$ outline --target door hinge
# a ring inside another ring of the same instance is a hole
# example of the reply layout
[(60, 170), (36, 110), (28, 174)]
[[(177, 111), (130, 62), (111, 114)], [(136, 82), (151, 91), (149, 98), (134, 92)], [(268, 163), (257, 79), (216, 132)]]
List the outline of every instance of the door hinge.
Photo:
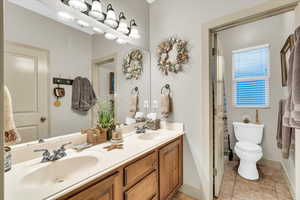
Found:
[(215, 56), (216, 54), (216, 48), (212, 48), (212, 55)]
[(213, 176), (217, 176), (217, 173), (218, 171), (215, 167), (213, 170)]

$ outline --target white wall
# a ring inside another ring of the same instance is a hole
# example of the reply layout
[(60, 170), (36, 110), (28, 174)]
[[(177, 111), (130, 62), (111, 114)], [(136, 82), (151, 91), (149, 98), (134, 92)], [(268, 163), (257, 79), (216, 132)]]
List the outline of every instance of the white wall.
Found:
[(78, 76), (89, 77), (90, 75), (90, 65), (92, 52), (91, 45), (92, 39), (90, 35), (84, 33), (42, 16), (8, 2), (6, 3), (5, 34), (6, 40), (20, 43), (48, 50), (50, 54), (49, 57), (49, 84), (50, 82), (49, 96), (50, 126), (51, 136), (55, 136), (79, 131), (81, 129), (90, 127), (89, 115), (80, 115), (72, 111), (71, 106), (72, 86), (63, 86), (66, 90), (66, 96), (61, 99), (62, 103), (61, 107), (58, 108), (53, 105), (55, 98), (53, 94), (53, 89), (56, 85), (52, 85), (52, 77), (56, 77), (69, 78), (73, 79)]
[[(263, 0), (254, 0), (250, 1), (240, 0), (233, 0), (229, 1), (223, 0), (192, 0), (188, 1), (176, 0), (159, 0), (150, 5), (150, 50), (152, 54), (151, 63), (151, 86), (152, 90), (151, 95), (152, 100), (156, 99), (159, 100), (160, 92), (160, 88), (166, 83), (170, 83), (171, 87), (174, 107), (174, 112), (170, 120), (181, 122), (185, 123), (184, 160), (184, 184), (194, 187), (198, 193), (198, 197), (205, 200), (209, 199), (210, 189), (209, 148), (208, 140), (206, 140), (208, 133), (203, 131), (203, 127), (208, 125), (202, 124), (206, 116), (201, 115), (203, 101), (201, 94), (201, 45), (204, 41), (201, 41), (201, 26), (205, 23), (217, 18), (245, 8), (251, 7), (259, 3), (266, 2)], [(157, 64), (156, 49), (160, 42), (171, 36), (177, 36), (189, 42), (190, 58), (190, 63), (184, 66), (184, 72), (174, 75), (164, 76), (158, 69)]]
[(234, 121), (242, 121), (244, 115), (250, 116), (252, 121), (255, 122), (255, 108), (250, 109), (234, 107), (232, 97), (232, 51), (266, 44), (270, 44), (270, 107), (263, 109), (258, 109), (260, 121), (265, 125), (264, 134), (262, 143), (263, 151), (263, 158), (276, 161), (282, 161), (286, 171), (287, 171), (292, 184), (294, 186), (295, 177), (294, 173), (295, 167), (294, 155), (293, 152), (288, 160), (282, 158), (281, 152), (277, 147), (276, 135), (277, 131), (278, 106), (279, 100), (285, 98), (284, 93), (284, 89), (281, 85), (281, 70), (280, 51), (289, 35), (294, 31), (294, 12), (287, 13), (240, 26), (220, 32), (218, 34), (223, 51), (225, 62), (225, 80), (226, 94), (228, 105), (228, 125), (232, 140), (231, 146), (234, 147), (235, 143), (235, 138), (232, 123)]

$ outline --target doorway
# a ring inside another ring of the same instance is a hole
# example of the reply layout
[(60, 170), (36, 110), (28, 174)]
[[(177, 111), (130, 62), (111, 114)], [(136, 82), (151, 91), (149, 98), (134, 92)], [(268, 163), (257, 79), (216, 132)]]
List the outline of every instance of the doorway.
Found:
[(94, 60), (92, 66), (92, 81), (95, 92), (96, 95), (99, 102), (98, 103), (99, 105), (94, 108), (93, 107), (92, 118), (92, 124), (93, 126), (98, 123), (97, 122), (97, 113), (100, 105), (104, 103), (109, 105), (111, 110), (115, 117), (117, 115), (116, 102), (116, 90), (117, 84), (116, 59), (116, 55), (112, 55), (101, 59)]
[[(289, 9), (283, 9), (282, 12), (272, 13), (262, 16), (253, 18), (243, 22), (239, 21), (239, 23), (232, 25), (228, 26), (224, 26), (221, 28), (212, 29), (210, 34), (212, 51), (211, 52), (211, 66), (213, 66), (213, 69), (211, 69), (211, 82), (213, 86), (212, 89), (212, 100), (213, 118), (212, 116), (213, 124), (212, 128), (213, 132), (213, 193), (215, 197), (220, 196), (221, 187), (224, 174), (224, 153), (225, 149), (224, 146), (230, 146), (227, 145), (228, 141), (224, 141), (224, 139), (227, 139), (226, 130), (229, 130), (232, 134), (231, 124), (232, 118), (229, 122), (226, 127), (226, 120), (228, 117), (226, 102), (227, 104), (227, 101), (230, 107), (233, 103), (234, 98), (232, 96), (233, 93), (232, 88), (225, 88), (225, 93), (224, 90), (225, 81), (224, 78), (224, 74), (228, 71), (232, 71), (227, 69), (224, 70), (224, 63), (222, 62), (222, 58), (224, 55), (223, 49), (220, 40), (220, 35), (223, 31), (227, 31), (231, 29), (238, 29), (245, 25), (259, 22), (263, 20), (267, 20), (273, 17), (277, 17), (294, 9), (292, 8)], [(259, 44), (255, 45), (250, 45), (247, 47), (258, 47)], [(272, 101), (274, 99), (271, 99), (271, 103), (273, 107), (276, 106)], [(231, 143), (230, 147), (233, 149), (234, 147), (234, 143)], [(244, 48), (237, 48), (234, 50), (240, 50)], [(280, 86), (282, 81), (277, 81)], [(232, 72), (229, 72), (230, 76), (232, 78)], [(266, 113), (269, 111), (263, 110), (261, 111)], [(231, 134), (231, 140), (235, 140), (234, 139)], [(230, 55), (230, 62), (233, 56)], [(232, 63), (227, 62), (231, 67)], [(280, 71), (280, 66), (275, 66), (279, 69)], [(264, 144), (264, 146), (268, 146), (270, 144)], [(277, 57), (280, 57), (279, 52)], [(275, 146), (274, 149), (278, 147)], [(271, 154), (267, 152), (266, 154)], [(271, 46), (274, 48), (274, 45)], [(251, 119), (254, 120), (254, 117)]]
[(48, 51), (12, 42), (6, 42), (6, 46), (4, 54), (5, 59), (4, 70), (5, 78), (4, 82), (11, 94), (12, 100), (13, 111), (17, 129), (22, 139), (21, 143), (37, 140), (40, 138), (48, 138), (50, 133), (49, 129), (48, 104), (48, 90)]

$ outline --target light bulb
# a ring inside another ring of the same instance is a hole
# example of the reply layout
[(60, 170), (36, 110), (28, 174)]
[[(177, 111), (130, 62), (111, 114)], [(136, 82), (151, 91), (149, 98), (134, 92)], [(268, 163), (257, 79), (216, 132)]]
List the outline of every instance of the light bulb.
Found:
[(138, 30), (134, 27), (132, 27), (129, 37), (136, 39), (139, 39), (140, 37)]
[(106, 39), (110, 40), (114, 40), (118, 37), (116, 36), (115, 35), (110, 33), (106, 33), (105, 36)]
[(103, 22), (113, 28), (115, 28), (119, 25), (118, 24), (115, 12), (113, 9), (111, 4), (109, 4), (107, 8), (107, 15), (105, 21)]
[(87, 10), (88, 8), (85, 2), (85, 0), (69, 0), (68, 4), (70, 4), (68, 5), (74, 9), (79, 10), (77, 11), (83, 12)]
[(94, 18), (98, 20), (104, 20), (105, 16), (103, 12), (102, 11), (102, 6), (100, 1), (98, 0), (94, 0), (92, 4), (92, 7), (90, 12), (89, 10), (89, 15)]
[(103, 34), (105, 32), (101, 29), (96, 27), (91, 28), (93, 29), (93, 31), (99, 34)]
[(119, 38), (115, 41), (119, 44), (126, 44), (127, 43), (124, 39), (120, 38)]
[(130, 33), (129, 32), (128, 26), (127, 26), (126, 22), (123, 22), (126, 20), (122, 20), (121, 22), (120, 20), (119, 26), (117, 30), (118, 31), (121, 33), (126, 34)]
[(73, 21), (74, 19), (74, 17), (68, 13), (63, 11), (62, 11), (58, 12), (59, 19), (60, 18), (65, 21)]
[(89, 27), (90, 25), (90, 24), (82, 20), (77, 20), (77, 23), (82, 27)]

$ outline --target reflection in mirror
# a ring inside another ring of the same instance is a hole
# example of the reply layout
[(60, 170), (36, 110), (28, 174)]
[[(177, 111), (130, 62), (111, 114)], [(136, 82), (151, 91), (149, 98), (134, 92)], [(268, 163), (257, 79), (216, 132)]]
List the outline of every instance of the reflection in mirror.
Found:
[[(54, 20), (8, 1), (6, 5), (6, 12), (5, 35), (6, 39), (5, 58), (5, 84), (9, 90), (12, 101), (13, 115), (17, 131), (21, 137), (21, 143), (78, 132), (99, 126), (100, 115), (103, 104), (109, 105), (109, 110), (112, 114), (114, 123), (130, 124), (136, 122), (135, 116), (143, 116), (148, 110), (150, 99), (150, 54), (146, 49), (129, 44), (119, 44), (115, 41), (109, 40), (100, 31), (94, 32), (91, 26), (88, 31), (82, 31), (83, 26), (71, 27), (58, 20)], [(134, 59), (130, 60), (129, 71), (134, 73), (142, 71), (138, 78), (130, 78), (124, 72), (124, 62), (128, 61), (128, 57), (134, 50), (139, 50), (142, 56), (141, 63)], [(132, 92), (134, 88), (138, 88), (138, 92)]]

